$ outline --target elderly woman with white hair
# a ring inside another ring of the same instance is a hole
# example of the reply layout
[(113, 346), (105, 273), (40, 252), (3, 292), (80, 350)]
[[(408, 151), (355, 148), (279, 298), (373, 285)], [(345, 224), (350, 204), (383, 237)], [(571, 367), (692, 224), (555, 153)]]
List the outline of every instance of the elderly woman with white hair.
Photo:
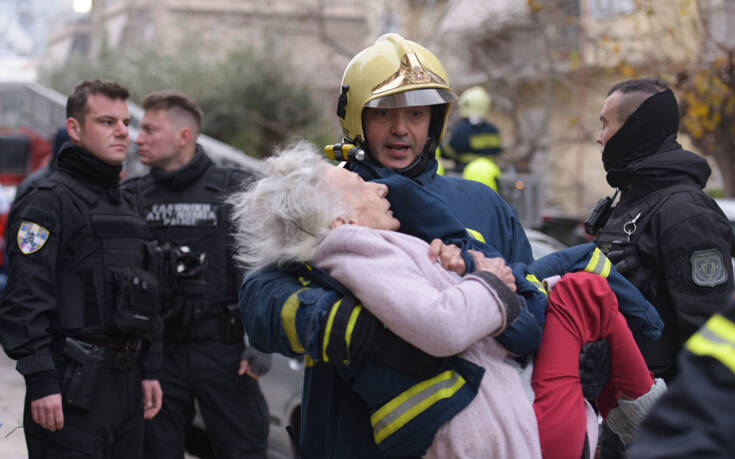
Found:
[[(510, 457), (543, 457), (557, 457), (568, 457), (567, 443), (575, 448), (588, 438), (593, 452), (597, 434), (596, 417), (584, 405), (578, 367), (579, 352), (584, 343), (605, 337), (610, 343), (612, 358), (611, 380), (618, 405), (607, 418), (629, 440), (641, 419), (663, 388), (652, 380), (610, 287), (602, 277), (587, 273), (572, 273), (559, 280), (550, 296), (542, 345), (534, 365), (557, 379), (565, 377), (570, 390), (555, 396), (541, 379), (534, 378), (533, 391), (507, 359), (512, 355), (493, 337), (502, 332), (524, 306), (516, 294), (513, 274), (501, 258), (486, 258), (481, 252), (472, 252), (477, 272), (463, 273), (464, 266), (453, 265), (459, 274), (443, 268), (456, 258), (457, 249), (434, 240), (432, 251), (426, 241), (396, 231), (401, 226), (391, 211), (385, 184), (363, 181), (356, 173), (328, 164), (306, 141), (290, 146), (266, 160), (264, 174), (243, 191), (230, 197), (236, 226), (237, 260), (251, 270), (274, 264), (284, 266), (293, 262), (307, 262), (327, 272), (355, 295), (364, 306), (398, 336), (427, 354), (439, 357), (458, 356), (472, 367), (485, 369), (466, 404), (455, 410), (437, 431), (428, 450), (410, 452), (435, 458)], [(577, 417), (562, 427), (545, 422), (549, 407), (567, 409)], [(453, 386), (472, 386), (472, 371), (460, 373)], [(386, 384), (357, 394), (369, 399), (374, 391), (394, 392), (397, 388)], [(359, 378), (376, 367), (360, 368), (351, 376)], [(382, 438), (377, 422), (372, 425), (377, 443)], [(373, 419), (381, 414), (371, 399), (365, 402), (374, 409)], [(565, 346), (550, 349), (547, 339)]]

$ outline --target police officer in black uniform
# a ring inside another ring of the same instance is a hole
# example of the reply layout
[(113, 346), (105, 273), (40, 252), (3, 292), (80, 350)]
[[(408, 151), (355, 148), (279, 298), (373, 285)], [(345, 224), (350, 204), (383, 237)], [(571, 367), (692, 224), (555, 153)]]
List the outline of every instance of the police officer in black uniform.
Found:
[(143, 103), (145, 112), (137, 142), (141, 162), (152, 167), (150, 174), (126, 182), (124, 187), (134, 191), (139, 201), (139, 211), (146, 220), (155, 238), (171, 247), (175, 274), (171, 285), (164, 289), (162, 305), (164, 313), (164, 360), (160, 379), (164, 394), (163, 410), (146, 428), (146, 456), (159, 459), (183, 457), (186, 433), (191, 429), (195, 398), (207, 427), (216, 458), (265, 458), (268, 429), (268, 410), (257, 380), (270, 366), (270, 356), (245, 347), (237, 296), (243, 273), (234, 266), (229, 208), (223, 200), (249, 176), (241, 170), (216, 167), (197, 142), (203, 114), (196, 104), (183, 94), (171, 90), (148, 94)]
[(128, 90), (116, 83), (96, 80), (80, 82), (68, 99), (66, 127), (71, 138), (60, 150), (56, 172), (34, 186), (14, 204), (9, 217), (9, 279), (0, 304), (0, 337), (6, 353), (18, 362), (16, 367), (26, 380), (24, 428), (30, 458), (81, 456), (99, 458), (141, 458), (143, 451), (143, 420), (153, 418), (161, 407), (162, 391), (155, 377), (156, 361), (148, 350), (159, 325), (157, 281), (148, 269), (145, 247), (151, 240), (149, 228), (136, 212), (132, 198), (120, 190), (119, 177), (129, 144)]
[[(607, 255), (622, 274), (635, 285), (657, 309), (665, 324), (662, 337), (657, 341), (640, 347), (644, 357), (655, 375), (671, 382), (677, 371), (677, 356), (684, 342), (713, 314), (725, 303), (733, 286), (733, 273), (731, 257), (735, 252), (735, 243), (727, 219), (713, 200), (702, 191), (711, 173), (705, 159), (682, 148), (676, 141), (679, 124), (678, 104), (672, 91), (662, 79), (644, 78), (617, 83), (609, 92), (601, 113), (602, 128), (597, 140), (603, 147), (602, 158), (607, 180), (620, 196), (618, 204), (612, 207), (615, 196), (600, 201), (586, 223), (587, 231), (595, 235), (595, 242)], [(603, 441), (602, 448), (604, 455), (607, 441)]]

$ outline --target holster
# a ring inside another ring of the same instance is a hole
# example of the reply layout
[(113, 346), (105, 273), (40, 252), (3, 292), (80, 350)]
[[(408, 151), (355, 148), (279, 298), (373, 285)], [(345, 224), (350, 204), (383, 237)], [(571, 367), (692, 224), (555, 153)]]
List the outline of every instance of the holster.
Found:
[(83, 409), (89, 409), (94, 391), (97, 386), (99, 375), (103, 368), (103, 363), (77, 364), (70, 361), (66, 368), (62, 389), (62, 393), (64, 401), (72, 406)]
[(62, 396), (64, 401), (70, 405), (82, 409), (89, 409), (97, 383), (105, 361), (104, 356), (96, 354), (94, 346), (66, 337), (62, 345), (61, 354), (68, 358), (68, 362), (66, 366), (62, 383)]

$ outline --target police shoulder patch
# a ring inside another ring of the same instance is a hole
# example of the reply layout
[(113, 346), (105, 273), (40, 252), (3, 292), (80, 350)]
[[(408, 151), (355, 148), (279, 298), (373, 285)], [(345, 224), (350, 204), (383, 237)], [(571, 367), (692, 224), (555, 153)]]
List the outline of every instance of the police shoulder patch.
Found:
[(725, 283), (728, 279), (728, 275), (722, 254), (716, 249), (708, 249), (695, 251), (690, 258), (692, 270), (692, 280), (696, 285), (708, 287), (713, 287)]
[(17, 243), (22, 253), (27, 255), (39, 251), (45, 244), (49, 237), (49, 231), (36, 223), (29, 221), (23, 221), (20, 226), (17, 235)]

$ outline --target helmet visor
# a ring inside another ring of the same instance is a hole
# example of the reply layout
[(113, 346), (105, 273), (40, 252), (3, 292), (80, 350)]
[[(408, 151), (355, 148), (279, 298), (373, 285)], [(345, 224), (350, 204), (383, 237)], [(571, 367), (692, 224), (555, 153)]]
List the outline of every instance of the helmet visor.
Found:
[(444, 104), (452, 102), (458, 98), (453, 91), (445, 89), (428, 88), (426, 89), (418, 89), (401, 92), (370, 100), (365, 105), (365, 107), (376, 108), (395, 108), (425, 106)]

